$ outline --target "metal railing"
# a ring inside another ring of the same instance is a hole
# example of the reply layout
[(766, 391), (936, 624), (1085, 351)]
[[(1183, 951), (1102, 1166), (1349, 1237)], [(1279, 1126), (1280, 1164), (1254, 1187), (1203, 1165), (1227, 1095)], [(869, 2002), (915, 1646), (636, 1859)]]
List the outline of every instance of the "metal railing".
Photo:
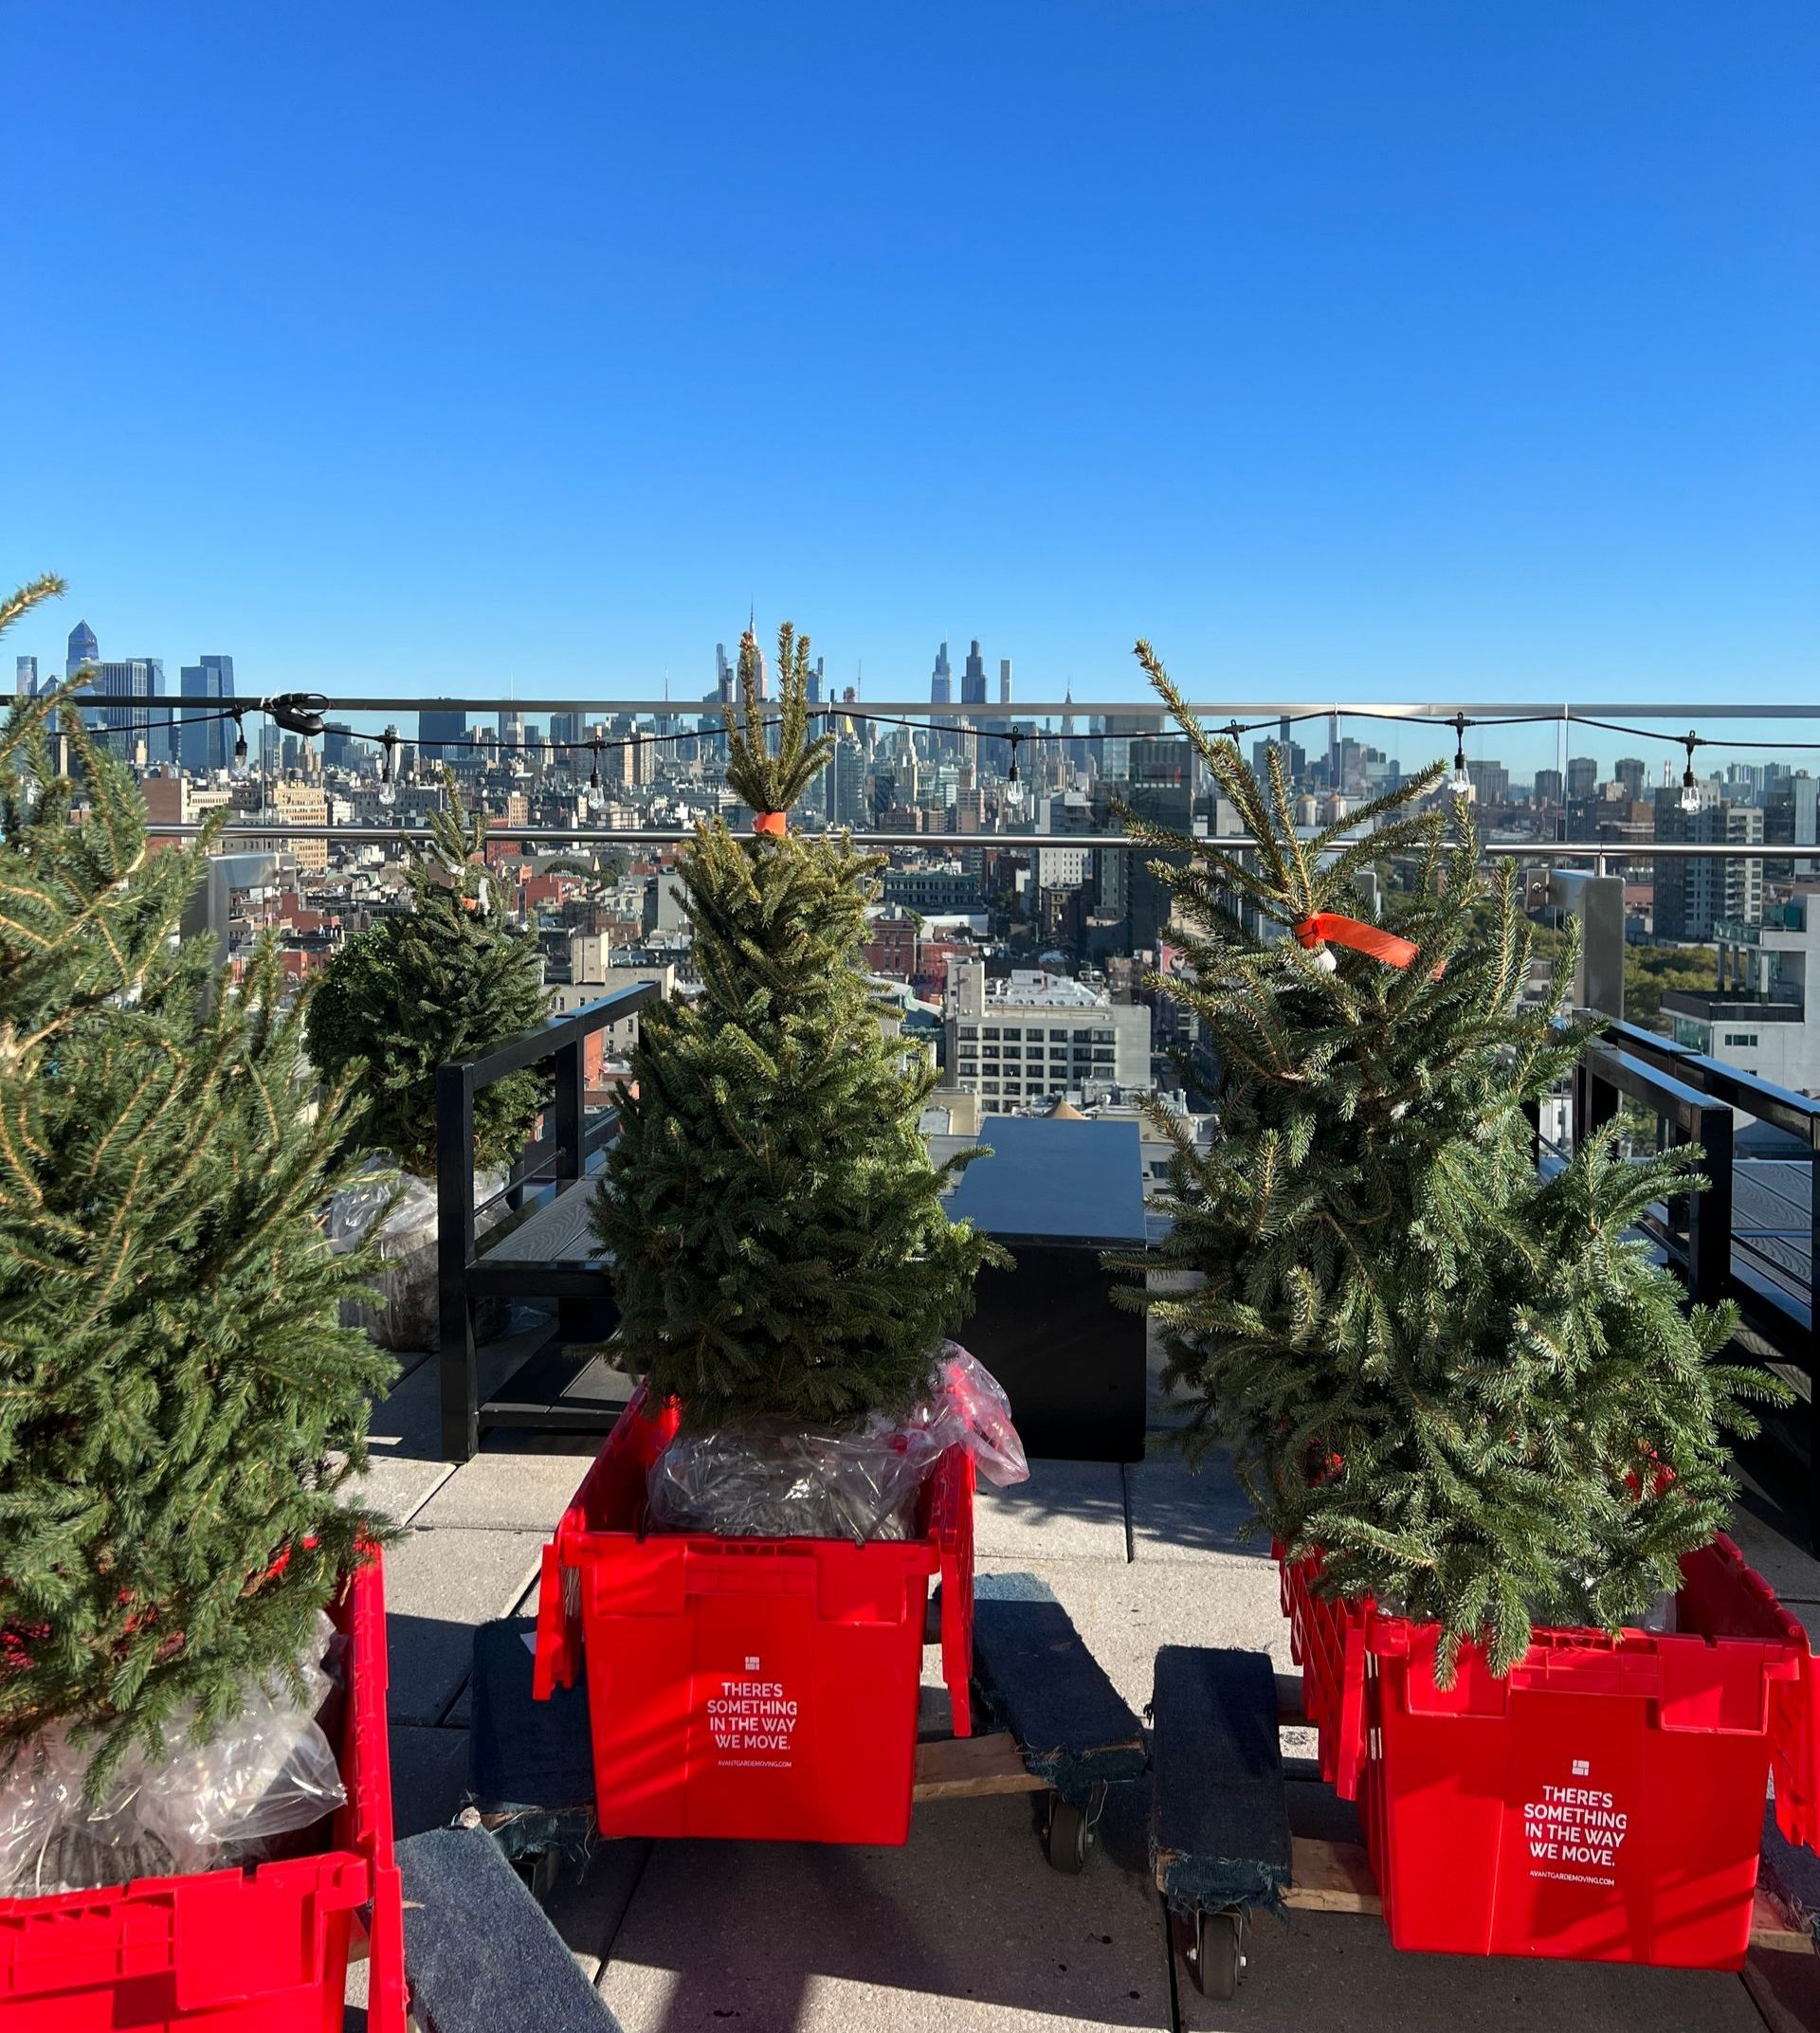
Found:
[[(1706, 1304), (1729, 1298), (1739, 1308), (1742, 1353), (1774, 1368), (1798, 1390), (1797, 1403), (1789, 1416), (1768, 1422), (1768, 1430), (1796, 1479), (1812, 1543), (1820, 1547), (1820, 1341), (1816, 1335), (1815, 1266), (1820, 1263), (1820, 1101), (1774, 1085), (1637, 1026), (1620, 1021), (1609, 1024), (1586, 1051), (1574, 1081), (1574, 1134), (1576, 1140), (1611, 1119), (1625, 1098), (1657, 1116), (1660, 1141), (1702, 1147), (1697, 1166), (1708, 1189), (1650, 1209), (1644, 1230), (1685, 1278), (1690, 1300)], [(1790, 1140), (1786, 1154), (1757, 1155), (1740, 1148), (1738, 1116), (1766, 1125)]]
[[(628, 1019), (661, 998), (657, 984), (630, 985), (472, 1059), (444, 1064), (437, 1072), (438, 1296), (443, 1458), (464, 1461), (477, 1450), (482, 1426), (525, 1425), (602, 1429), (599, 1407), (576, 1407), (570, 1416), (551, 1404), (568, 1381), (556, 1344), (588, 1332), (605, 1334), (612, 1287), (606, 1271), (585, 1261), (482, 1255), (478, 1249), (474, 1162), (475, 1103), (480, 1095), (511, 1074), (552, 1062), (555, 1086), (549, 1105), (550, 1133), (530, 1146), (499, 1195), (514, 1204), (528, 1186), (560, 1195), (588, 1175), (590, 1159), (610, 1141), (617, 1118), (607, 1113), (591, 1128), (586, 1119), (585, 1049), (588, 1039)], [(487, 1298), (552, 1298), (558, 1303), (555, 1327), (484, 1404), (479, 1394), (475, 1302)]]

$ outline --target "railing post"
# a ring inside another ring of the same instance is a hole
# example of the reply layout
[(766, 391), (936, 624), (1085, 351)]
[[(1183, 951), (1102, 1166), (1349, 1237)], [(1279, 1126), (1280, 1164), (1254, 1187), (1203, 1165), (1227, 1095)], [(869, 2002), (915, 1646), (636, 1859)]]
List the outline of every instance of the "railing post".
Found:
[(1620, 1098), (1617, 1088), (1600, 1076), (1594, 1060), (1601, 1047), (1590, 1043), (1575, 1070), (1574, 1148), (1579, 1151), (1594, 1133), (1617, 1116)]
[(479, 1446), (477, 1357), (465, 1275), (476, 1246), (473, 1168), (474, 1101), (471, 1066), (463, 1062), (439, 1066), (436, 1078), (438, 1221), (438, 1308), (442, 1454), (445, 1461), (466, 1461)]
[(560, 1185), (579, 1179), (585, 1168), (585, 1089), (583, 1039), (577, 1038), (559, 1047), (554, 1055), (555, 1094), (554, 1098), (555, 1134), (556, 1142), (555, 1173)]
[(1730, 1291), (1733, 1224), (1733, 1191), (1734, 1131), (1731, 1108), (1720, 1103), (1702, 1107), (1693, 1130), (1703, 1153), (1697, 1169), (1708, 1181), (1706, 1191), (1688, 1194), (1688, 1295), (1695, 1303), (1717, 1304)]

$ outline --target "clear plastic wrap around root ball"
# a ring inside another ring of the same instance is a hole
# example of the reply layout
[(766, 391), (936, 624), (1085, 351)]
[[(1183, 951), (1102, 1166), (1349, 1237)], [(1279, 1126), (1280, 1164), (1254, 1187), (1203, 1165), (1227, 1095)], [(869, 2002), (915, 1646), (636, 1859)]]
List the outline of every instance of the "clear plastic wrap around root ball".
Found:
[(951, 1342), (933, 1373), (931, 1393), (905, 1418), (873, 1414), (858, 1425), (812, 1432), (776, 1421), (749, 1421), (701, 1433), (680, 1433), (652, 1465), (647, 1478), (648, 1528), (659, 1533), (702, 1532), (723, 1536), (903, 1540), (916, 1532), (922, 1487), (942, 1454), (953, 1445), (966, 1448), (984, 1476), (1000, 1486), (1028, 1479), (1028, 1466), (1004, 1390), (981, 1363)]
[[(341, 1325), (364, 1328), (378, 1347), (398, 1351), (435, 1349), (439, 1341), (438, 1204), (436, 1186), (419, 1177), (399, 1173), (376, 1157), (367, 1168), (371, 1175), (337, 1190), (329, 1200), (325, 1224), (332, 1249), (339, 1255), (371, 1242), (382, 1262), (368, 1280), (379, 1303), (349, 1298), (342, 1302)], [(482, 1206), (503, 1189), (503, 1174), (482, 1171), (475, 1178), (476, 1206)]]
[(325, 1614), (301, 1673), (308, 1693), (302, 1705), (283, 1681), (250, 1686), (239, 1711), (207, 1745), (188, 1741), (191, 1712), (179, 1712), (165, 1728), (166, 1757), (154, 1760), (136, 1746), (127, 1754), (103, 1802), (91, 1808), (82, 1798), (92, 1745), (59, 1726), (43, 1732), (0, 1770), (0, 1897), (33, 1897), (260, 1861), (274, 1838), (309, 1826), (345, 1802), (337, 1755), (316, 1717), (332, 1685), (341, 1643)]

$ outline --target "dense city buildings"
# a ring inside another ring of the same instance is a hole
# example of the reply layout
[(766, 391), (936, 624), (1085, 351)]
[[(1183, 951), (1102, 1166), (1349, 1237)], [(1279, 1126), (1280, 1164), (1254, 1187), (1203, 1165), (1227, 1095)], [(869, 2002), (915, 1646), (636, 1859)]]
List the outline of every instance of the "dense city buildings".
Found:
[[(1067, 678), (1036, 689), (1061, 708), (1011, 717), (1012, 660), (1001, 656), (992, 702), (985, 644), (972, 637), (957, 673), (940, 643), (922, 717), (871, 716), (853, 686), (832, 687), (822, 657), (810, 668), (811, 702), (833, 748), (792, 825), (873, 830), (892, 839), (865, 956), (909, 1036), (938, 1055), (943, 1074), (996, 1106), (1109, 1105), (1100, 1094), (1179, 1087), (1166, 1049), (1195, 1044), (1156, 978), (1181, 963), (1173, 896), (1155, 869), (1243, 830), (1193, 750), (1153, 705), (1083, 715)], [(402, 903), (405, 851), (383, 837), (391, 827), (421, 826), (441, 801), (446, 765), (499, 834), (488, 860), (511, 871), (521, 921), (537, 932), (552, 985), (575, 993), (634, 967), (669, 969), (681, 993), (692, 991), (691, 932), (662, 853), (632, 842), (563, 844), (563, 833), (685, 835), (714, 812), (749, 824), (723, 786), (724, 716), (738, 689), (725, 644), (714, 645), (711, 687), (681, 713), (664, 698), (642, 709), (553, 708), (542, 720), (512, 703), (437, 699), (420, 708), (411, 739), (343, 700), (317, 736), (278, 725), (222, 652), (183, 663), (177, 699), (165, 696), (162, 659), (103, 660), (96, 631), (83, 621), (69, 633), (66, 665), (92, 673), (88, 720), (138, 772), (155, 824), (187, 824), (231, 805), (234, 862), (270, 877), (237, 883), (229, 952), (268, 923), (279, 932), (293, 973), (308, 974), (348, 933)], [(1769, 752), (1743, 753), (1682, 786), (1680, 744), (1665, 734), (1664, 755), (1603, 757), (1568, 722), (1520, 751), (1502, 748), (1490, 724), (1462, 746), (1480, 834), (1502, 848), (1595, 843), (1623, 881), (1626, 937), (1635, 949), (1684, 950), (1660, 1022), (1769, 1078), (1809, 1085), (1804, 944), (1808, 893), (1820, 889), (1820, 776)], [(1399, 730), (1325, 711), (1251, 721), (1241, 744), (1260, 773), (1280, 772), (1293, 823), (1308, 833), (1338, 823), (1452, 748), (1451, 728), (1419, 720)], [(1133, 812), (1182, 843), (1138, 853), (1107, 847)], [(975, 986), (997, 1037), (957, 1035), (955, 998)], [(275, 919), (254, 904), (269, 889), (296, 899)], [(19, 659), (16, 689), (40, 686), (37, 659)], [(1657, 844), (1711, 847), (1693, 857), (1651, 853)], [(546, 844), (515, 841), (517, 828), (548, 829)], [(1686, 984), (1704, 975), (1705, 1013)]]

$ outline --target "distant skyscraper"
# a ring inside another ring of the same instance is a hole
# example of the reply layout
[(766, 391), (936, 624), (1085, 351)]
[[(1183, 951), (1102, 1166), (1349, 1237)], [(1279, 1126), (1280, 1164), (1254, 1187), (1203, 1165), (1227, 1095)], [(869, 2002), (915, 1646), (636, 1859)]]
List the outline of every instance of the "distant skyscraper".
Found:
[(931, 701), (933, 705), (946, 706), (952, 702), (952, 681), (947, 644), (945, 640), (939, 646), (932, 676)]
[(978, 639), (974, 639), (965, 662), (962, 681), (961, 703), (970, 705), (984, 704), (987, 700), (987, 680)]
[(428, 751), (428, 760), (432, 766), (452, 757), (442, 745), (466, 743), (468, 731), (466, 712), (458, 707), (419, 710), (419, 746)]
[(97, 635), (85, 621), (80, 621), (70, 632), (67, 641), (66, 677), (73, 677), (81, 667), (100, 663), (99, 645)]
[[(1653, 932), (1658, 938), (1702, 942), (1711, 939), (1720, 920), (1755, 925), (1763, 922), (1763, 864), (1760, 861), (1716, 857), (1660, 857), (1655, 862)], [(1670, 786), (1655, 790), (1655, 837), (1657, 841), (1727, 844), (1761, 844), (1766, 838), (1763, 812), (1720, 802), (1704, 805), (1694, 814), (1680, 810), (1680, 789)]]
[(500, 742), (502, 747), (524, 747), (526, 739), (526, 729), (523, 715), (515, 709), (505, 709), (498, 714), (498, 727)]
[(89, 707), (89, 724), (99, 732), (105, 746), (123, 758), (131, 760), (137, 743), (143, 738), (151, 762), (170, 760), (171, 709), (154, 709), (150, 702), (164, 697), (162, 659), (139, 658), (99, 663), (96, 677), (86, 696), (96, 703)]
[(716, 644), (716, 678), (717, 689), (715, 697), (721, 704), (732, 702), (736, 697), (737, 668), (728, 660), (723, 644)]
[(35, 656), (19, 655), (16, 660), (16, 696), (28, 699), (36, 695), (38, 688), (37, 660)]
[(1012, 663), (1010, 658), (1001, 659), (999, 678), (999, 704), (1010, 705), (1012, 701)]
[(815, 705), (823, 702), (825, 680), (824, 658), (818, 657), (809, 675), (808, 693), (809, 703)]
[(1643, 800), (1647, 775), (1647, 767), (1643, 759), (1634, 757), (1620, 757), (1614, 765), (1614, 779), (1624, 787), (1628, 798), (1634, 802)]
[(1598, 767), (1595, 757), (1579, 756), (1568, 758), (1566, 776), (1566, 796), (1571, 801), (1589, 799), (1595, 794), (1598, 783)]
[[(177, 735), (180, 764), (187, 773), (202, 775), (228, 768), (232, 742), (231, 722), (186, 713), (180, 715)], [(204, 655), (196, 665), (180, 668), (180, 697), (185, 699), (222, 701), (236, 698), (232, 656)]]

